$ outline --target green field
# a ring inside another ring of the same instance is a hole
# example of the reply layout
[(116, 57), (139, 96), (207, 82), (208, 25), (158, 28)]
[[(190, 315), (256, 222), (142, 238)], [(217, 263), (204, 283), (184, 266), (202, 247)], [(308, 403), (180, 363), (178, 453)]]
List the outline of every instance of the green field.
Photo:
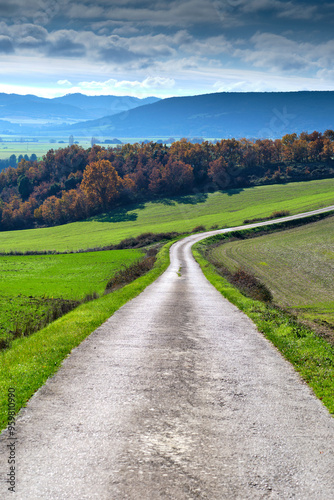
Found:
[(205, 195), (198, 194), (146, 203), (114, 210), (105, 215), (97, 216), (87, 221), (72, 223), (61, 226), (0, 233), (0, 252), (18, 251), (23, 252), (28, 250), (37, 251), (49, 250), (68, 251), (116, 244), (125, 238), (147, 232), (188, 232), (198, 225), (202, 225), (209, 229), (215, 225), (221, 228), (241, 224), (246, 219), (270, 216), (274, 210), (288, 210), (293, 214), (334, 204), (334, 178), (325, 180), (258, 187), (221, 192)]
[[(55, 150), (69, 146), (69, 136), (62, 136), (54, 139), (47, 137), (39, 137), (37, 140), (31, 137), (23, 137), (23, 142), (20, 137), (7, 136), (1, 135), (3, 140), (0, 144), (0, 160), (7, 159), (14, 154), (17, 156), (26, 154), (30, 157), (34, 152), (39, 160), (51, 149)], [(140, 143), (146, 140), (151, 140), (154, 142), (160, 139), (168, 139), (163, 137), (153, 138), (140, 137), (142, 138), (120, 138), (123, 144), (131, 143), (132, 144), (137, 142)], [(74, 142), (85, 149), (91, 148), (91, 137), (79, 137), (74, 136)], [(107, 136), (103, 137), (99, 136), (97, 139), (97, 144), (101, 145), (102, 147), (117, 146), (117, 144), (105, 144), (104, 141), (113, 139), (113, 137)]]
[(211, 250), (210, 257), (219, 262), (233, 272), (242, 267), (260, 279), (272, 291), (274, 303), (297, 314), (302, 319), (315, 322), (320, 330), (322, 326), (334, 331), (334, 217), (329, 217), (323, 220), (292, 229), (240, 241), (228, 242)]
[[(69, 137), (63, 137), (52, 140), (51, 138), (41, 138), (37, 141), (33, 141), (32, 138), (24, 138), (24, 141), (10, 137), (6, 137), (2, 136), (4, 142), (0, 142), (0, 160), (7, 159), (12, 155), (15, 154), (18, 159), (19, 154), (23, 156), (26, 154), (30, 157), (34, 152), (40, 161), (43, 156), (51, 149), (57, 150), (58, 149), (67, 147), (69, 145), (68, 141)], [(91, 147), (91, 138), (79, 138), (76, 139), (80, 146), (86, 149)]]
[(7, 335), (7, 330), (12, 330), (16, 323), (20, 324), (31, 318), (37, 322), (45, 315), (56, 299), (75, 300), (82, 300), (85, 296), (95, 294), (102, 295), (109, 279), (120, 269), (142, 258), (143, 254), (140, 250), (113, 250), (109, 251), (62, 255), (28, 256), (12, 256), (0, 257), (0, 339)]

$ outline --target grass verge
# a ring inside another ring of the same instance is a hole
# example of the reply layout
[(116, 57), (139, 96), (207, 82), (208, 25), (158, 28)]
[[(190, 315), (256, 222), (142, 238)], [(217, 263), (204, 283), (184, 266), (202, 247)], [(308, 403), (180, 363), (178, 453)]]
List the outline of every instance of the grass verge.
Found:
[(210, 243), (206, 240), (196, 244), (193, 248), (193, 254), (206, 277), (215, 288), (226, 298), (252, 319), (258, 328), (280, 351), (294, 367), (313, 390), (316, 395), (328, 409), (334, 415), (334, 348), (323, 339), (319, 337), (311, 330), (295, 321), (293, 317), (275, 306), (246, 297), (236, 288), (216, 272), (216, 268), (205, 259), (202, 253)]
[(16, 413), (24, 407), (35, 391), (43, 385), (47, 379), (57, 371), (65, 357), (89, 335), (113, 314), (117, 310), (127, 302), (135, 297), (160, 276), (169, 265), (169, 249), (173, 242), (173, 240), (163, 247), (158, 254), (154, 267), (146, 274), (120, 289), (91, 302), (83, 304), (74, 310), (29, 337), (16, 339), (9, 350), (0, 353), (0, 430), (7, 426), (7, 396), (9, 388), (14, 388), (16, 396)]

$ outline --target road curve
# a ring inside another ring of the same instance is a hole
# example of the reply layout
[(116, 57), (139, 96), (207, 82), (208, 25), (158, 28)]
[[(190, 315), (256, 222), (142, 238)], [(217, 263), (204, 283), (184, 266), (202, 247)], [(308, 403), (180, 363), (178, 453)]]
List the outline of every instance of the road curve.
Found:
[[(100, 500), (269, 499), (328, 500), (334, 498), (334, 420), (322, 404), (279, 353), (256, 329), (250, 320), (226, 300), (205, 278), (191, 254), (191, 245), (206, 235), (193, 235), (173, 245), (171, 249), (171, 264), (165, 273), (141, 294), (120, 309), (77, 348), (73, 350), (60, 369), (32, 398), (17, 420), (16, 456), (17, 460), (16, 494), (8, 492), (6, 483), (0, 483), (0, 498), (20, 500), (72, 500), (96, 499)], [(8, 434), (5, 430), (0, 437), (0, 471), (3, 479), (8, 470)]]

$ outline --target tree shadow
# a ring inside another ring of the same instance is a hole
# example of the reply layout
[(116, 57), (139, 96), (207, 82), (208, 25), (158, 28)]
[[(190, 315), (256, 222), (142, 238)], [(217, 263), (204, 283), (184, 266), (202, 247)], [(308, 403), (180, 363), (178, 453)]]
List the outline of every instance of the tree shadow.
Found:
[(229, 195), (227, 196), (232, 196), (236, 194), (239, 194), (244, 191), (244, 188), (234, 188), (236, 189), (220, 190), (220, 192)]
[(197, 193), (189, 195), (185, 195), (177, 198), (178, 202), (184, 204), (188, 204), (195, 205), (201, 203), (205, 203), (208, 197), (208, 193), (204, 192), (202, 193)]
[(169, 198), (155, 198), (151, 200), (150, 199), (150, 203), (155, 204), (162, 204), (168, 206), (173, 206), (175, 205), (175, 201), (173, 199)]
[(172, 206), (176, 204), (184, 204), (195, 205), (199, 203), (203, 203), (207, 200), (208, 194), (209, 193), (197, 193), (193, 194), (176, 196), (172, 196), (168, 198), (157, 198), (153, 200), (151, 200), (152, 203), (161, 204), (168, 206)]
[(109, 212), (92, 217), (90, 220), (100, 222), (116, 223), (121, 222), (128, 222), (128, 221), (132, 222), (137, 220), (138, 215), (134, 210), (140, 210), (145, 208), (144, 204), (139, 203), (123, 207), (117, 208)]

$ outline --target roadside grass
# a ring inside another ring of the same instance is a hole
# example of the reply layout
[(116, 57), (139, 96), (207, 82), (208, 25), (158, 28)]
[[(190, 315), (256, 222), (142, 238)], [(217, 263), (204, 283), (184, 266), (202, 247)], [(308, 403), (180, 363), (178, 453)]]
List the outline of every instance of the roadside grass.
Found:
[(293, 214), (323, 207), (334, 204), (334, 178), (324, 180), (263, 186), (205, 194), (201, 193), (120, 208), (88, 220), (54, 227), (4, 232), (0, 232), (0, 252), (7, 253), (13, 251), (23, 252), (28, 251), (72, 251), (115, 244), (126, 238), (135, 237), (142, 233), (151, 232), (155, 233), (176, 231), (180, 233), (189, 232), (195, 227), (202, 226), (208, 230), (214, 227), (222, 228), (242, 224), (245, 219), (266, 218), (276, 211), (286, 210)]
[(209, 261), (219, 263), (232, 273), (241, 268), (258, 278), (272, 293), (274, 303), (294, 314), (300, 319), (309, 322), (319, 333), (323, 332), (330, 336), (334, 345), (334, 216), (315, 222), (286, 230), (242, 240), (232, 241), (213, 247), (208, 254)]
[(328, 409), (334, 415), (334, 347), (306, 326), (301, 324), (290, 314), (272, 304), (252, 299), (246, 296), (217, 272), (216, 268), (202, 255), (212, 243), (210, 238), (194, 245), (193, 253), (205, 276), (221, 294), (252, 319), (259, 330), (277, 347), (287, 360), (291, 362), (294, 367), (313, 390), (316, 395)]
[(39, 325), (46, 323), (75, 307), (83, 300), (88, 300), (104, 293), (108, 281), (122, 268), (127, 268), (145, 256), (140, 250), (130, 249), (132, 250), (116, 250), (63, 255), (21, 256), (12, 256), (0, 257), (0, 348), (5, 348), (9, 346), (12, 339), (20, 335), (27, 335), (39, 329)]
[(45, 328), (26, 338), (21, 338), (14, 340), (10, 349), (6, 351), (0, 352), (0, 430), (7, 426), (7, 400), (8, 388), (14, 388), (16, 397), (16, 413), (24, 406), (38, 388), (42, 386), (48, 378), (57, 371), (65, 357), (91, 333), (104, 322), (117, 310), (127, 302), (135, 297), (160, 276), (169, 265), (169, 249), (173, 242), (173, 240), (163, 247), (159, 252), (153, 269), (131, 283), (116, 291), (105, 295), (98, 299), (84, 304), (52, 323)]

